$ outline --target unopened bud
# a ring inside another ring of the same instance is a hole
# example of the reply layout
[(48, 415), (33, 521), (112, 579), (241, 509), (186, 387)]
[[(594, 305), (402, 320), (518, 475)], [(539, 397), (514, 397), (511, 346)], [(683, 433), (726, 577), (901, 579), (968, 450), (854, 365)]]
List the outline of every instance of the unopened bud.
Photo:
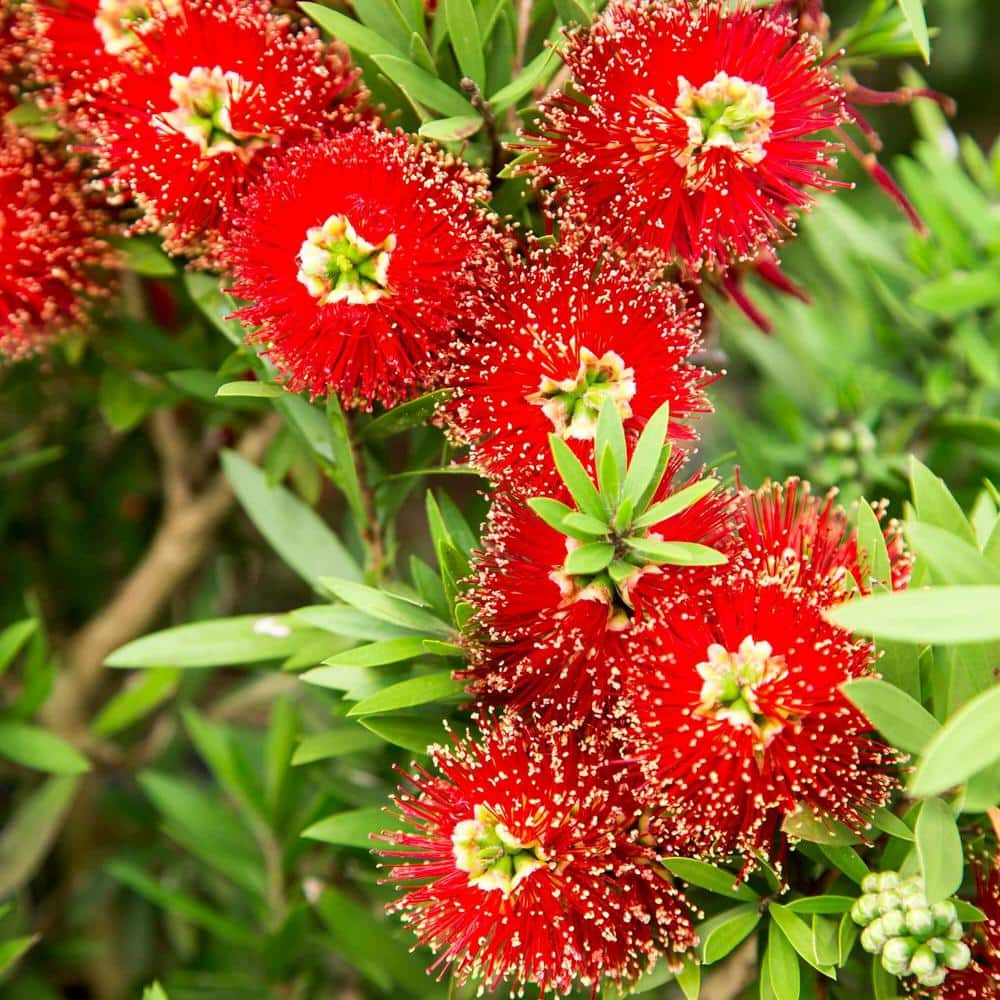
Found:
[(877, 954), (881, 951), (887, 940), (886, 936), (882, 930), (880, 921), (876, 920), (863, 930), (861, 934), (860, 939), (863, 949), (867, 952), (873, 954)]
[(901, 901), (899, 895), (894, 891), (880, 891), (877, 898), (880, 911), (884, 914), (901, 909)]
[(898, 889), (900, 885), (900, 879), (896, 872), (889, 871), (881, 873), (878, 877), (878, 887), (881, 892), (894, 891)]
[(910, 933), (924, 939), (935, 931), (935, 921), (930, 908), (914, 908), (906, 911), (905, 920), (906, 926)]
[(922, 945), (916, 949), (911, 958), (910, 963), (910, 969), (911, 973), (919, 978), (932, 974), (937, 967), (937, 960), (932, 950), (926, 945)]
[(945, 934), (949, 928), (957, 919), (957, 911), (953, 903), (947, 901), (941, 901), (934, 904), (931, 908), (935, 923), (935, 929), (941, 934)]
[(935, 987), (941, 985), (945, 980), (947, 973), (947, 969), (938, 966), (933, 971), (917, 977), (920, 984), (927, 987)]
[(948, 941), (941, 957), (942, 961), (949, 969), (956, 970), (961, 970), (966, 968), (969, 964), (971, 960), (971, 953), (969, 948), (964, 941)]
[[(888, 969), (888, 963), (907, 966), (917, 946), (915, 941), (911, 938), (901, 937), (893, 937), (886, 942), (882, 952), (883, 965)], [(901, 974), (894, 971), (894, 975)]]
[(879, 881), (880, 877), (878, 873), (870, 873), (864, 877), (861, 883), (861, 888), (864, 893), (876, 893), (879, 888)]
[(867, 893), (857, 899), (852, 907), (851, 914), (853, 920), (859, 925), (864, 926), (868, 924), (878, 916), (880, 912), (878, 904), (878, 899), (876, 895)]
[(881, 924), (882, 930), (887, 938), (892, 938), (899, 937), (906, 934), (907, 930), (906, 920), (903, 911), (899, 910), (893, 910), (886, 914), (881, 919)]

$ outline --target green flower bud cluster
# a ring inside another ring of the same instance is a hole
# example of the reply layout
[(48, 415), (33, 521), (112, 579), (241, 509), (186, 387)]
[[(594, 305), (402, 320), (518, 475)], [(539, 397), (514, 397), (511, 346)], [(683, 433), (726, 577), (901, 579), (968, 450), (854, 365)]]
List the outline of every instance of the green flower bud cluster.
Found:
[(914, 976), (922, 986), (932, 987), (942, 984), (949, 970), (960, 970), (967, 967), (971, 959), (970, 949), (962, 940), (962, 926), (953, 903), (946, 900), (929, 905), (922, 878), (915, 876), (903, 879), (896, 872), (870, 873), (862, 882), (863, 894), (855, 903), (851, 911), (852, 919), (864, 928), (860, 938), (863, 949), (872, 954), (881, 956), (882, 966), (895, 977)]

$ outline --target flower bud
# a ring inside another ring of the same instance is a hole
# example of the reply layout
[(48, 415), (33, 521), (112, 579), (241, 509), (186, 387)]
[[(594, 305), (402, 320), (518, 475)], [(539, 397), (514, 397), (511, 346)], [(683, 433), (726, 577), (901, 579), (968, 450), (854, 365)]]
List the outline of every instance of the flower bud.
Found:
[(944, 938), (935, 936), (928, 939), (925, 942), (932, 950), (936, 955), (942, 954), (946, 946), (946, 942)]
[(881, 873), (878, 877), (878, 887), (880, 892), (894, 891), (898, 889), (900, 884), (899, 875), (895, 872), (890, 871)]
[(969, 947), (962, 941), (948, 941), (941, 955), (942, 963), (950, 969), (957, 970), (965, 969), (969, 964), (971, 960), (971, 953)]
[(865, 928), (862, 932), (860, 938), (861, 943), (864, 950), (872, 954), (879, 954), (888, 939), (884, 932), (881, 925), (881, 920), (876, 920)]
[(879, 916), (880, 911), (879, 909), (877, 896), (871, 893), (867, 893), (857, 899), (852, 907), (851, 912), (852, 919), (858, 924), (862, 926), (866, 925)]
[(945, 979), (947, 974), (947, 970), (939, 966), (929, 973), (917, 977), (920, 984), (927, 987), (935, 987), (941, 985)]
[(950, 940), (960, 940), (963, 935), (963, 931), (962, 924), (956, 920), (949, 927), (944, 936)]
[(906, 910), (905, 920), (906, 926), (910, 933), (924, 939), (935, 932), (935, 921), (930, 908), (923, 907)]
[(885, 914), (901, 908), (901, 901), (899, 895), (894, 891), (880, 891), (877, 897), (879, 908), (881, 913)]
[(954, 904), (948, 901), (941, 901), (934, 904), (931, 909), (935, 922), (935, 929), (941, 934), (945, 934), (952, 923), (957, 920), (957, 912)]
[(893, 910), (886, 914), (881, 919), (881, 925), (884, 935), (888, 938), (899, 937), (906, 934), (907, 930), (905, 915), (901, 910)]
[(870, 873), (862, 879), (861, 888), (864, 893), (876, 893), (879, 888), (879, 883), (880, 875), (877, 873)]
[[(882, 952), (882, 962), (885, 968), (890, 972), (889, 965), (901, 965), (906, 968), (918, 944), (912, 938), (902, 937), (892, 937), (886, 943)], [(893, 972), (894, 975), (900, 975), (900, 972)]]
[(918, 947), (911, 957), (910, 964), (910, 970), (912, 974), (920, 978), (930, 975), (934, 972), (937, 967), (937, 959), (930, 947), (925, 944)]

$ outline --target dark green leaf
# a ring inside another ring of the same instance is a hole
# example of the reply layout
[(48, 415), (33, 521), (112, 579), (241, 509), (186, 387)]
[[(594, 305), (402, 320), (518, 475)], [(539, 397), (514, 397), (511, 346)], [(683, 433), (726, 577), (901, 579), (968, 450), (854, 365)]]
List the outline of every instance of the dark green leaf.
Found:
[(464, 682), (453, 680), (451, 671), (445, 671), (409, 679), (382, 689), (354, 705), (347, 714), (351, 716), (358, 716), (391, 713), (414, 706), (442, 700), (460, 693), (464, 690)]
[(377, 66), (412, 99), (448, 117), (472, 117), (476, 112), (463, 96), (409, 60), (390, 55), (374, 55), (373, 60)]
[(27, 952), (32, 946), (40, 940), (41, 935), (35, 934), (5, 940), (0, 943), (0, 977), (5, 976)]
[(772, 920), (769, 925), (767, 950), (764, 957), (764, 963), (770, 978), (771, 988), (778, 1000), (799, 1000), (800, 972), (799, 962), (796, 952), (777, 921)]
[(838, 869), (858, 885), (869, 872), (865, 863), (850, 846), (828, 845), (819, 845), (820, 852)]
[(303, 737), (291, 760), (293, 766), (303, 765), (317, 761), (370, 750), (382, 745), (383, 741), (373, 733), (358, 727), (333, 730), (325, 733), (313, 734)]
[(439, 619), (425, 607), (400, 596), (350, 581), (325, 576), (321, 581), (323, 587), (345, 602), (373, 617), (412, 630), (448, 639), (454, 635), (452, 627)]
[(494, 113), (498, 114), (515, 104), (554, 74), (560, 62), (554, 47), (545, 47), (524, 69), (515, 79), (492, 95), (488, 100)]
[(752, 902), (758, 898), (750, 887), (738, 880), (738, 876), (703, 861), (681, 857), (669, 857), (663, 860), (664, 866), (673, 874), (688, 883), (708, 890), (719, 895)]
[(476, 13), (470, 0), (443, 0), (444, 12), (452, 47), (455, 53), (459, 67), (464, 76), (472, 79), (480, 88), (484, 88), (486, 83), (486, 71), (483, 50), (483, 41), (480, 36)]
[(447, 735), (440, 722), (404, 716), (378, 716), (359, 718), (360, 724), (387, 742), (423, 755), (431, 744), (442, 742)]
[(956, 892), (962, 882), (963, 866), (963, 854), (961, 841), (952, 808), (941, 798), (928, 798), (924, 802), (917, 820), (915, 831), (916, 848), (925, 885), (926, 895), (929, 903), (941, 901)]
[(751, 933), (760, 921), (761, 915), (756, 904), (748, 903), (723, 912), (699, 926), (700, 952), (702, 963), (709, 966), (725, 957)]
[(802, 959), (822, 974), (832, 979), (836, 978), (835, 970), (831, 965), (822, 963), (818, 960), (811, 927), (787, 907), (773, 902), (768, 911), (773, 921), (777, 923), (787, 940)]

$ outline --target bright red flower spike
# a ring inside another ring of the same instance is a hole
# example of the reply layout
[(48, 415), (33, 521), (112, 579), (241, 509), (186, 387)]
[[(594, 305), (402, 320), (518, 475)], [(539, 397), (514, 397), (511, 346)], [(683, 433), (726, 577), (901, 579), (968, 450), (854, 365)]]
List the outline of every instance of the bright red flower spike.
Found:
[(658, 666), (635, 675), (631, 713), (635, 726), (635, 742), (650, 765), (651, 784), (680, 827), (700, 843), (707, 837), (720, 857), (742, 852), (751, 868), (755, 852), (778, 864), (785, 852), (784, 823), (805, 807), (821, 820), (835, 820), (860, 833), (866, 826), (873, 807), (884, 804), (897, 783), (894, 772), (898, 754), (870, 737), (871, 724), (839, 691), (841, 683), (872, 673), (875, 647), (826, 622), (822, 604), (809, 592), (774, 581), (762, 583), (752, 573), (736, 570), (720, 585), (703, 591), (698, 600), (664, 618), (654, 647)]
[(14, 360), (36, 353), (57, 334), (84, 322), (87, 300), (107, 293), (98, 270), (111, 265), (115, 257), (100, 233), (107, 220), (83, 192), (81, 176), (75, 166), (63, 163), (29, 140), (7, 132), (0, 147), (0, 354)]
[(261, 326), (253, 339), (270, 345), (269, 354), (294, 391), (307, 389), (314, 394), (338, 393), (346, 405), (396, 404), (435, 377), (447, 360), (446, 351), (458, 327), (470, 324), (481, 289), (495, 285), (499, 240), (477, 203), (487, 197), (486, 180), (429, 146), (411, 143), (404, 134), (384, 132), (362, 126), (347, 134), (293, 150), (274, 161), (245, 201), (225, 254), (236, 276), (235, 293), (253, 304), (236, 314), (245, 324)]
[(170, 251), (212, 254), (251, 182), (259, 176), (265, 163), (283, 148), (343, 127), (357, 110), (360, 94), (343, 48), (324, 46), (314, 28), (294, 25), (288, 17), (272, 14), (264, 0), (178, 0), (134, 29), (124, 27), (122, 38), (132, 43), (120, 52), (114, 72), (98, 59), (84, 89), (88, 99), (78, 112), (79, 121), (91, 135), (110, 186), (124, 197), (134, 197), (146, 214), (139, 228), (159, 230)]
[[(541, 721), (562, 726), (582, 725), (592, 718), (614, 718), (620, 714), (633, 671), (642, 671), (659, 639), (656, 623), (660, 614), (683, 595), (698, 592), (719, 576), (718, 568), (650, 564), (637, 569), (618, 589), (610, 590), (605, 582), (565, 572), (566, 557), (581, 544), (545, 523), (517, 498), (508, 494), (494, 499), (483, 537), (484, 551), (474, 569), (473, 584), (467, 598), (475, 610), (473, 625), (479, 637), (470, 654), (471, 691), (484, 702), (505, 705)], [(688, 508), (647, 528), (651, 536), (663, 541), (695, 542), (729, 553), (731, 549), (731, 496), (717, 488)], [(690, 483), (675, 482), (684, 456), (676, 454), (654, 501), (662, 500)]]
[(481, 318), (481, 336), (462, 350), (447, 380), (457, 391), (444, 410), (455, 440), (471, 446), (470, 461), (507, 489), (523, 486), (537, 492), (554, 474), (547, 435), (557, 432), (582, 455), (590, 451), (602, 402), (612, 398), (622, 417), (628, 438), (634, 439), (663, 402), (670, 402), (670, 437), (688, 441), (696, 436), (686, 420), (711, 408), (703, 390), (715, 377), (688, 361), (699, 344), (700, 313), (688, 308), (685, 294), (674, 285), (657, 285), (591, 240), (574, 240), (552, 251), (538, 250), (507, 274), (496, 299)]
[(845, 118), (842, 89), (819, 59), (821, 48), (815, 37), (799, 35), (789, 15), (741, 1), (732, 10), (727, 0), (709, 0), (699, 5), (658, 0), (614, 0), (593, 26), (571, 37), (564, 56), (586, 104), (573, 95), (558, 94), (543, 105), (544, 118), (536, 133), (528, 133), (525, 148), (533, 155), (523, 169), (557, 184), (568, 205), (627, 251), (650, 251), (664, 260), (679, 259), (690, 273), (752, 258), (789, 235), (797, 214), (811, 204), (810, 190), (830, 189), (830, 144), (817, 135)]
[(480, 745), (466, 744), (432, 751), (439, 777), (418, 768), (394, 801), (412, 830), (385, 835), (398, 849), (380, 851), (395, 860), (388, 879), (407, 891), (393, 906), (424, 943), (440, 954), (431, 969), (444, 976), (450, 968), (459, 984), (475, 976), (489, 992), (509, 980), (512, 995), (520, 995), (526, 984), (537, 984), (541, 995), (570, 993), (575, 981), (592, 988), (596, 997), (601, 982), (629, 983), (647, 970), (661, 953), (674, 963), (695, 944), (689, 905), (659, 864), (654, 843), (667, 853), (679, 847), (666, 841), (663, 824), (644, 815), (635, 795), (636, 771), (607, 758), (608, 746), (600, 737), (543, 736), (509, 721), (492, 726)]

